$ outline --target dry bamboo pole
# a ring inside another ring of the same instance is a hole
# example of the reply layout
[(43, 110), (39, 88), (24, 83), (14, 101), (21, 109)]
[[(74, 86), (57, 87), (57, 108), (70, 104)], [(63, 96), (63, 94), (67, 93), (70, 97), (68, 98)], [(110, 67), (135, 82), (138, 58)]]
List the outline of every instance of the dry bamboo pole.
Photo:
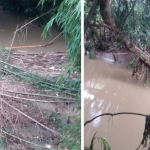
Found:
[(74, 101), (50, 101), (46, 100), (48, 101), (44, 100), (41, 100), (31, 99), (19, 97), (17, 96), (18, 97), (5, 94), (2, 94), (0, 93), (1, 96), (8, 97), (12, 99), (16, 99), (28, 101), (34, 102), (47, 103), (67, 103), (76, 102)]
[(45, 95), (39, 94), (27, 93), (21, 92), (17, 92), (5, 90), (0, 90), (0, 91), (5, 92), (7, 92), (17, 94), (27, 95), (36, 96), (44, 97), (51, 98), (62, 99), (71, 100), (75, 101), (74, 100), (73, 98), (62, 97), (54, 96)]

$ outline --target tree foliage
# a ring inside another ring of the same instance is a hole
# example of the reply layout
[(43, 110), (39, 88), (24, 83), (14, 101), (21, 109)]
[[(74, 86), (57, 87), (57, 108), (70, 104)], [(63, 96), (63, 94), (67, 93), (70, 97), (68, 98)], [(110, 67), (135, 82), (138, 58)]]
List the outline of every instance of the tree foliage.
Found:
[[(81, 70), (81, 20), (80, 22), (81, 14), (81, 4), (80, 0), (63, 0), (60, 5), (58, 9), (56, 14), (52, 17), (45, 27), (43, 32), (42, 37), (45, 38), (48, 31), (55, 21), (55, 24), (56, 22), (58, 26), (60, 26), (63, 32), (63, 34), (65, 38), (68, 42), (69, 58), (69, 64), (66, 71), (71, 73), (72, 72), (77, 71), (75, 72), (80, 72)], [(47, 0), (40, 0), (40, 5), (41, 3), (42, 7)], [(55, 0), (53, 1), (53, 5), (55, 5), (57, 1)]]
[(141, 1), (139, 0), (128, 0), (130, 1), (122, 0), (113, 0), (112, 9), (112, 14), (116, 25), (122, 32), (125, 35), (134, 43), (139, 46), (142, 47), (146, 45), (148, 51), (149, 49), (150, 51), (150, 21), (149, 23), (150, 15), (150, 1), (148, 0)]
[[(126, 37), (132, 42), (141, 48), (146, 46), (146, 50), (150, 50), (150, 21), (149, 23), (150, 15), (150, 1), (148, 0), (142, 0), (144, 1), (138, 0), (112, 0), (111, 10), (112, 18), (117, 28), (120, 30), (122, 34)], [(92, 15), (92, 17), (90, 21), (90, 23), (98, 23), (103, 20), (102, 19), (100, 12), (100, 8), (98, 7), (96, 7), (96, 9)], [(93, 3), (93, 1), (89, 1), (85, 0), (85, 18), (87, 18), (87, 15)], [(102, 34), (98, 34), (101, 38), (103, 40)], [(99, 39), (95, 38), (96, 41), (99, 41), (97, 40)], [(90, 30), (91, 29), (88, 29), (88, 33)], [(98, 32), (99, 33), (101, 32), (97, 30)]]

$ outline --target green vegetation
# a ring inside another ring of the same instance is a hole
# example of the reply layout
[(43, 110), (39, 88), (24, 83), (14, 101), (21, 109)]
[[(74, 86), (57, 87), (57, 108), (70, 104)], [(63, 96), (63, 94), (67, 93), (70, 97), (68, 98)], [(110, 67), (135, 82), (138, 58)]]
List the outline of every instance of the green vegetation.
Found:
[[(149, 23), (150, 15), (150, 11), (149, 13), (150, 5), (150, 1), (148, 0), (141, 1), (139, 0), (132, 1), (130, 0), (129, 1), (125, 0), (113, 0), (111, 6), (111, 10), (112, 18), (117, 28), (121, 31), (122, 35), (128, 38), (131, 42), (132, 43), (148, 51), (150, 50), (150, 21)], [(100, 9), (101, 8), (97, 7), (89, 21), (93, 26), (96, 30), (96, 33), (99, 35), (97, 36), (96, 37), (95, 33), (90, 36), (90, 39), (95, 39), (94, 42), (97, 47), (97, 45), (102, 46), (102, 43), (107, 47), (107, 42), (113, 42), (112, 44), (116, 43), (114, 42), (120, 43), (120, 41), (116, 40), (113, 36), (110, 31), (101, 24), (99, 24), (99, 22), (103, 22), (102, 17), (100, 13)], [(85, 10), (84, 15), (86, 19), (93, 4), (93, 1), (89, 1), (85, 0)], [(85, 38), (89, 38), (88, 35), (91, 31), (91, 28), (88, 28), (85, 34)], [(111, 45), (112, 47), (117, 45)], [(98, 26), (93, 25), (95, 24)], [(96, 27), (100, 26), (99, 27), (99, 28)], [(102, 31), (105, 30), (105, 32)], [(102, 47), (101, 48), (103, 51)]]
[[(70, 0), (68, 3), (68, 0), (63, 0), (58, 9), (57, 14), (55, 14), (47, 24), (44, 29), (42, 36), (44, 39), (49, 29), (53, 24), (55, 21), (59, 27), (60, 26), (63, 32), (63, 34), (65, 38), (68, 42), (69, 58), (69, 64), (67, 70), (68, 73), (77, 72), (81, 72), (81, 20), (80, 22), (81, 16), (81, 4), (80, 0)], [(40, 3), (43, 7), (45, 0), (40, 0)], [(53, 2), (54, 6), (56, 1)]]
[(91, 59), (95, 59), (96, 57), (96, 55), (94, 51), (90, 51), (89, 54), (89, 58)]
[[(43, 32), (42, 37), (45, 38), (47, 33), (48, 33), (49, 28), (53, 25), (54, 21), (58, 26), (60, 26), (63, 32), (63, 34), (65, 38), (68, 42), (69, 58), (69, 63), (66, 68), (65, 71), (66, 74), (70, 74), (74, 72), (81, 72), (81, 24), (80, 20), (81, 16), (81, 4), (80, 0), (73, 0), (67, 1), (69, 0), (63, 0), (60, 5), (57, 12), (50, 20), (45, 27)], [(61, 148), (65, 148), (66, 147), (70, 150), (80, 150), (81, 148), (81, 118), (79, 113), (79, 117), (75, 116), (77, 117), (72, 118), (72, 123), (66, 125), (62, 128), (60, 130), (63, 136), (61, 138), (62, 143), (61, 144)], [(81, 82), (80, 81), (78, 82), (77, 80), (76, 84), (72, 84), (75, 86), (76, 85), (75, 89), (80, 89), (79, 86)], [(47, 0), (40, 0), (40, 4), (43, 6), (46, 1)], [(80, 102), (80, 92), (79, 92), (77, 97), (78, 97)], [(53, 1), (54, 6), (57, 1)]]
[(103, 148), (105, 150), (112, 150), (112, 149), (107, 140), (103, 138), (99, 137), (95, 137), (96, 135), (96, 133), (95, 133), (91, 141), (90, 147), (89, 148), (87, 147), (84, 148), (84, 150), (94, 150), (94, 145), (97, 141), (101, 146), (101, 148)]
[(63, 128), (60, 128), (60, 132), (62, 133), (61, 142), (61, 149), (64, 149), (66, 147), (70, 150), (80, 150), (81, 148), (81, 130), (80, 132), (81, 124), (81, 117), (79, 112), (78, 116), (72, 117), (70, 118), (71, 122), (70, 124), (66, 124)]
[(121, 30), (124, 35), (130, 39), (133, 43), (142, 48), (142, 47), (146, 46), (146, 50), (150, 50), (150, 21), (149, 23), (150, 15), (150, 11), (149, 13), (150, 6), (150, 2), (149, 0), (139, 1), (140, 0), (133, 1), (129, 1), (121, 0), (119, 1), (113, 1), (112, 8), (112, 12), (113, 18), (115, 21), (116, 26)]

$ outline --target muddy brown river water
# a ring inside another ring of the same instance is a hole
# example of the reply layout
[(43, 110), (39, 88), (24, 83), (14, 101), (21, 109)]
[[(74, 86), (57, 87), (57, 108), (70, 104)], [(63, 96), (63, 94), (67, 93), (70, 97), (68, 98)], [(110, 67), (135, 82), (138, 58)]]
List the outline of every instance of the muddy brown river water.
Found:
[[(43, 29), (42, 27), (38, 27), (35, 23), (31, 23), (25, 28), (16, 34), (13, 46), (25, 46), (40, 45), (44, 45), (46, 44), (56, 37), (59, 33), (59, 32), (56, 27), (52, 27), (50, 31), (51, 31), (52, 37), (49, 36), (44, 40), (41, 39), (41, 35), (43, 31)], [(10, 47), (11, 45), (11, 41), (13, 38), (13, 34), (15, 31), (18, 24), (20, 27), (25, 24), (26, 21), (27, 23), (27, 19), (21, 14), (17, 13), (18, 14), (7, 13), (0, 10), (0, 45), (4, 47)], [(19, 50), (24, 51), (26, 51), (30, 53), (49, 52), (58, 52), (63, 51), (63, 52), (67, 50), (67, 44), (64, 39), (62, 35), (60, 35), (53, 43), (53, 44), (46, 47), (32, 48), (23, 48), (25, 49), (20, 48)]]
[[(84, 84), (85, 82), (84, 89), (84, 122), (91, 119), (97, 115), (104, 113), (131, 112), (149, 114), (150, 114), (150, 88), (145, 88), (137, 84), (135, 80), (131, 76), (131, 71), (124, 67), (111, 63), (109, 63), (103, 60), (90, 60), (87, 58), (85, 58), (85, 79)], [(92, 137), (97, 130), (97, 137), (103, 137), (108, 141), (111, 146), (113, 150), (136, 150), (142, 139), (145, 123), (145, 117), (140, 116), (128, 115), (119, 115), (113, 117), (113, 118), (109, 116), (105, 116), (98, 118), (84, 127), (84, 136), (85, 146), (89, 147)], [(97, 143), (94, 144), (95, 150), (101, 150), (101, 145)]]

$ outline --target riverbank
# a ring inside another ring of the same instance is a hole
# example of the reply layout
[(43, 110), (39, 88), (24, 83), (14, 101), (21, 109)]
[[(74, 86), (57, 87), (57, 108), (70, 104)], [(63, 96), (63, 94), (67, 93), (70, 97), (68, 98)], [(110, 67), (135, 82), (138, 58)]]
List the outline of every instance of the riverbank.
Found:
[[(80, 109), (78, 109), (80, 106), (80, 87), (76, 86), (80, 86), (79, 75), (70, 76), (66, 76), (62, 77), (62, 74), (64, 74), (64, 67), (67, 63), (67, 53), (54, 53), (26, 54), (14, 53), (1, 47), (0, 60), (0, 81), (1, 119), (0, 123), (1, 129), (0, 148), (12, 149), (13, 148), (20, 150), (21, 149), (27, 150), (36, 149), (56, 149), (60, 149), (69, 148), (74, 146), (80, 146), (80, 133), (76, 135), (76, 132), (80, 132)], [(68, 145), (68, 141), (73, 135), (74, 137), (71, 142), (72, 145)], [(72, 130), (73, 127), (76, 130)], [(78, 140), (78, 145), (76, 143)]]

